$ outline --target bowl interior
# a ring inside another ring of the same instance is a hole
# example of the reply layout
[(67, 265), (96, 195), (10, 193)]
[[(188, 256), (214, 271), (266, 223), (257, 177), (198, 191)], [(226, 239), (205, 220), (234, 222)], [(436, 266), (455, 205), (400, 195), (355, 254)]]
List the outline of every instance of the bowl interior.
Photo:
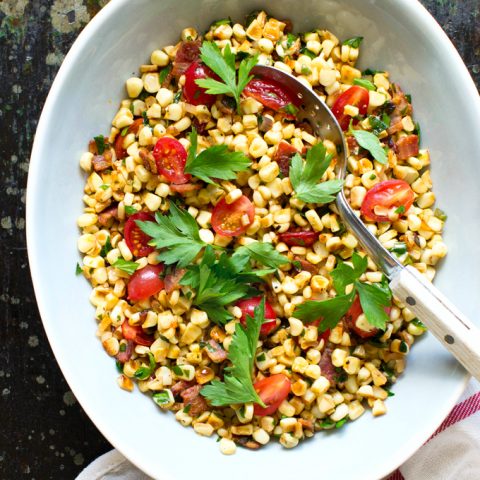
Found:
[(171, 415), (162, 413), (145, 395), (126, 393), (117, 387), (115, 366), (95, 337), (94, 311), (88, 301), (90, 286), (73, 272), (79, 257), (76, 247), (78, 232), (75, 221), (82, 210), (82, 191), (85, 178), (77, 164), (91, 137), (109, 131), (110, 122), (124, 93), (124, 82), (143, 63), (147, 63), (151, 50), (176, 42), (183, 27), (194, 26), (202, 33), (213, 20), (229, 16), (240, 21), (252, 10), (264, 9), (278, 18), (291, 17), (296, 32), (319, 27), (331, 29), (340, 38), (363, 35), (360, 66), (384, 69), (412, 96), (416, 119), (422, 125), (422, 145), (430, 148), (433, 163), (432, 174), (439, 207), (449, 214), (445, 236), (450, 251), (438, 274), (437, 286), (472, 319), (480, 307), (480, 243), (480, 196), (473, 170), (479, 166), (475, 156), (480, 149), (480, 138), (474, 130), (480, 123), (480, 110), (477, 93), (456, 52), (430, 16), (417, 3), (407, 0), (306, 0), (293, 4), (286, 0), (267, 1), (174, 0), (114, 0), (85, 29), (65, 61), (53, 87), (39, 125), (32, 156), (27, 197), (29, 258), (39, 306), (48, 336), (61, 367), (77, 398), (101, 431), (127, 457), (154, 478), (183, 479), (199, 476), (199, 466), (207, 466), (204, 478), (210, 470), (228, 472), (230, 479), (257, 478), (274, 473), (279, 478), (292, 478), (302, 472), (329, 478), (373, 479), (387, 475), (425, 441), (453, 405), (465, 382), (465, 373), (431, 336), (417, 343), (409, 357), (406, 374), (394, 388), (395, 396), (388, 400), (389, 415), (372, 420), (370, 413), (335, 434), (320, 434), (289, 452), (274, 444), (256, 453), (240, 449), (234, 457), (222, 457), (213, 439), (207, 440), (180, 426)]

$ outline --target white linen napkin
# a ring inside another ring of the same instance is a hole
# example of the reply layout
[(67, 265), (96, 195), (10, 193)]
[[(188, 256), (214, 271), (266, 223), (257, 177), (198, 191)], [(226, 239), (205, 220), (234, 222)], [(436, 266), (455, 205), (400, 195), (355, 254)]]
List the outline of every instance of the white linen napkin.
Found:
[[(480, 383), (472, 378), (460, 400), (434, 434), (413, 456), (391, 475), (386, 480), (480, 480)], [(152, 480), (135, 467), (116, 450), (112, 450), (98, 458), (79, 474), (76, 480)]]

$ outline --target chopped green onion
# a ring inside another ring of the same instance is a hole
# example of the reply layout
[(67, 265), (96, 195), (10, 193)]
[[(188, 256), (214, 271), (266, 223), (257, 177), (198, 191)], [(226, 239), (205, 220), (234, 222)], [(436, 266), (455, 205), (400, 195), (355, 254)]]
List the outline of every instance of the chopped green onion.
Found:
[(372, 91), (376, 91), (376, 86), (370, 81), (366, 79), (356, 78), (355, 78), (353, 82), (354, 85), (357, 85), (362, 87), (368, 90)]
[(97, 150), (99, 155), (101, 155), (104, 153), (105, 149), (105, 139), (103, 135), (100, 135), (93, 138), (96, 144)]
[(443, 221), (446, 221), (447, 219), (448, 218), (446, 213), (442, 210), (438, 208), (436, 208), (434, 212), (434, 216), (438, 218)]

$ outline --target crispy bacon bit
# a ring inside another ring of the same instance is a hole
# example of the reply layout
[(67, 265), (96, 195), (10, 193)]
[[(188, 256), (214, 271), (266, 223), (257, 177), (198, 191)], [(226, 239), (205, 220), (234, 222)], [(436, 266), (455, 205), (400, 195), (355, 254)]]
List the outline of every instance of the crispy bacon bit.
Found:
[(200, 390), (203, 388), (202, 385), (194, 385), (180, 393), (183, 400), (184, 400), (185, 406), (190, 406), (189, 412), (188, 412), (190, 416), (195, 417), (208, 410), (208, 406), (203, 396), (200, 395)]
[(289, 175), (290, 162), (295, 153), (299, 153), (298, 152), (295, 147), (288, 143), (282, 140), (279, 144), (275, 153), (274, 152), (273, 160), (276, 161), (279, 166), (281, 172), (284, 177)]
[(387, 133), (390, 135), (392, 135), (402, 130), (403, 128), (403, 127), (401, 119), (400, 117), (394, 124), (393, 120), (391, 126), (387, 129)]
[(301, 418), (298, 421), (302, 426), (304, 430), (308, 430), (313, 431), (314, 429), (314, 425), (312, 421)]
[(261, 118), (259, 126), (259, 131), (266, 132), (272, 128), (274, 121), (271, 115), (263, 115)]
[(202, 135), (203, 136), (207, 135), (208, 131), (207, 129), (208, 121), (206, 122), (202, 122), (197, 118), (195, 117), (192, 122), (192, 126), (197, 130), (198, 135)]
[(130, 360), (133, 350), (134, 343), (132, 340), (128, 340), (126, 344), (127, 345), (125, 351), (121, 351), (116, 355), (116, 359), (121, 363), (125, 363)]
[(195, 385), (195, 381), (188, 381), (180, 380), (171, 387), (172, 395), (177, 396), (187, 389)]
[(222, 348), (220, 344), (213, 339), (211, 339), (206, 342), (205, 351), (211, 360), (215, 363), (219, 363), (225, 361), (227, 357), (226, 351)]
[(319, 268), (315, 265), (305, 260), (300, 257), (294, 257), (293, 261), (298, 262), (301, 264), (301, 269), (305, 271), (307, 271), (313, 275), (317, 274), (319, 270)]
[(397, 151), (397, 158), (400, 160), (405, 160), (410, 157), (418, 155), (419, 151), (418, 135), (409, 135), (399, 139), (396, 143)]
[(179, 282), (185, 273), (187, 269), (176, 269), (172, 272), (174, 273), (168, 274), (166, 275), (164, 280), (165, 288), (166, 293), (169, 294), (175, 290), (179, 289), (181, 287), (180, 286)]
[(90, 140), (88, 146), (88, 148), (89, 152), (95, 155), (98, 155), (98, 150), (97, 145), (95, 141), (96, 140)]
[(253, 440), (252, 438), (248, 437), (239, 436), (233, 438), (234, 442), (244, 447), (254, 450), (258, 450), (261, 446), (261, 444)]
[(411, 115), (412, 111), (412, 107), (399, 85), (395, 84), (393, 86), (395, 93), (392, 99), (392, 103), (395, 105), (395, 109), (393, 113), (394, 115), (398, 115), (402, 116)]
[(95, 172), (100, 172), (105, 170), (111, 168), (112, 164), (110, 160), (109, 162), (106, 155), (94, 155), (92, 162), (93, 168)]
[(155, 174), (157, 174), (158, 173), (155, 160), (152, 153), (145, 149), (146, 148), (142, 148), (140, 149), (139, 150), (139, 155), (143, 162), (145, 168), (151, 172)]
[(231, 115), (235, 113), (235, 104), (234, 100), (230, 97), (223, 97), (217, 104), (218, 108), (220, 112), (226, 115)]
[(200, 53), (201, 39), (198, 39), (194, 41), (186, 41), (182, 42), (176, 54), (171, 73), (174, 77), (178, 79), (188, 68), (193, 62), (199, 59)]
[(358, 154), (359, 148), (359, 146), (357, 141), (354, 136), (350, 136), (346, 139), (348, 150), (350, 155), (354, 155)]
[(174, 192), (176, 192), (182, 194), (193, 191), (198, 190), (201, 188), (201, 184), (188, 183), (184, 183), (186, 184), (170, 184), (170, 190)]
[(331, 355), (333, 351), (332, 345), (327, 345), (320, 358), (319, 364), (321, 371), (321, 375), (325, 377), (330, 381), (331, 385), (335, 385), (335, 378), (336, 372), (331, 359)]
[(98, 223), (102, 226), (107, 226), (110, 220), (114, 218), (118, 219), (118, 209), (117, 205), (114, 205), (102, 211), (98, 216)]

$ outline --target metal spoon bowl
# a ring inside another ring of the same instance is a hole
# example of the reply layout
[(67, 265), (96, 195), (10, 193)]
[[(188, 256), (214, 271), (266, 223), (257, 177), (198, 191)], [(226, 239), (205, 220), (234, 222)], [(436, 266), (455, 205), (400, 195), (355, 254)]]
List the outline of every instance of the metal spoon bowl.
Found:
[[(369, 256), (384, 273), (390, 281), (390, 287), (394, 295), (420, 318), (429, 329), (471, 374), (480, 380), (480, 330), (462, 314), (429, 282), (414, 268), (410, 266), (405, 267), (388, 251), (368, 229), (349, 204), (342, 189), (337, 195), (336, 204), (339, 214), (347, 228), (353, 233)], [(307, 87), (293, 76), (273, 67), (257, 65), (251, 72), (256, 76), (275, 81), (298, 99), (298, 110), (297, 117), (299, 121), (306, 121), (311, 125), (315, 135), (321, 139), (333, 142), (337, 148), (336, 174), (339, 179), (344, 179), (347, 173), (347, 149), (344, 135), (334, 115), (328, 107), (311, 88)]]

